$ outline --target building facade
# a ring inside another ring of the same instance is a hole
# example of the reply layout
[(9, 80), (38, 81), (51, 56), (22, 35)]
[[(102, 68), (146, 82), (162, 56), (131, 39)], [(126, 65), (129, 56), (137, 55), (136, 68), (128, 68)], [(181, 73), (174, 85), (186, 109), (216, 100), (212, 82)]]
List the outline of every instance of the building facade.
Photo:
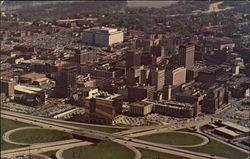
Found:
[(119, 29), (108, 28), (102, 27), (100, 28), (93, 28), (85, 30), (84, 29), (83, 36), (83, 42), (88, 44), (100, 46), (110, 46), (116, 43), (120, 43), (123, 42), (124, 37), (123, 32), (118, 30)]
[(165, 80), (165, 84), (168, 85), (173, 85), (177, 86), (185, 83), (186, 81), (186, 68), (182, 67), (177, 67), (179, 68), (168, 68), (166, 69)]
[(194, 67), (194, 60), (195, 50), (195, 46), (193, 45), (181, 45), (179, 49), (179, 66), (182, 66), (188, 69), (192, 69), (190, 68)]
[(142, 54), (141, 50), (128, 50), (125, 55), (126, 57), (126, 67), (139, 66), (141, 66), (141, 54)]
[(196, 116), (196, 112), (197, 112), (195, 105), (192, 104), (179, 102), (166, 100), (160, 100), (162, 101), (153, 102), (153, 112), (159, 113), (164, 115), (178, 117), (186, 117), (188, 118)]
[(62, 68), (63, 69), (59, 72), (59, 76), (57, 77), (56, 84), (56, 95), (59, 97), (70, 97), (72, 93), (76, 90), (76, 81), (77, 67), (74, 65), (69, 65), (69, 66)]
[(99, 123), (108, 124), (112, 123), (113, 119), (118, 115), (122, 113), (122, 108), (123, 100), (121, 95), (117, 94), (110, 94), (103, 92), (97, 92), (85, 98), (84, 105), (86, 109), (86, 111), (88, 115), (89, 122), (94, 123)]
[(11, 80), (5, 80), (1, 79), (0, 82), (0, 86), (1, 90), (0, 88), (1, 93), (3, 93), (8, 97), (13, 97), (14, 95), (14, 82)]
[(96, 59), (96, 53), (94, 52), (85, 52), (77, 51), (75, 55), (75, 57), (76, 63), (81, 65), (84, 64), (92, 62)]
[(156, 88), (156, 90), (162, 90), (165, 83), (165, 70), (161, 70), (157, 68), (153, 69), (151, 69), (150, 72), (149, 81), (150, 85), (155, 86)]
[(148, 99), (154, 99), (154, 96), (155, 86), (131, 86), (129, 87), (128, 88), (128, 99), (131, 103), (132, 102), (145, 99), (147, 98)]
[(142, 101), (140, 101), (130, 104), (129, 111), (129, 113), (134, 115), (143, 116), (148, 114), (152, 112), (153, 104)]

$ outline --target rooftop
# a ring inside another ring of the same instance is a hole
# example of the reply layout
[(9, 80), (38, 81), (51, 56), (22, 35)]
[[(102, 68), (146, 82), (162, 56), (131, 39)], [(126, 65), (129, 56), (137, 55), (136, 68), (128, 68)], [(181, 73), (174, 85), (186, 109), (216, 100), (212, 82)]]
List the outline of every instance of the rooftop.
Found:
[(228, 37), (213, 37), (209, 36), (211, 37), (206, 37), (206, 41), (214, 43), (224, 43), (222, 44), (229, 43), (233, 43), (232, 39)]
[(221, 128), (215, 128), (215, 130), (223, 133), (229, 135), (233, 137), (240, 135), (236, 133), (235, 132), (224, 127), (219, 127)]
[(42, 78), (43, 78), (47, 75), (44, 74), (33, 72), (25, 74), (19, 77), (24, 78), (26, 78), (34, 80)]
[(30, 94), (36, 94), (41, 91), (43, 90), (40, 88), (33, 87), (22, 85), (17, 85), (14, 87), (15, 91), (17, 91)]
[(91, 95), (86, 98), (88, 99), (93, 98), (98, 99), (113, 100), (115, 98), (120, 96), (120, 94), (108, 94), (107, 92), (97, 91), (99, 92), (95, 92), (91, 94)]
[(113, 33), (118, 31), (119, 30), (115, 28), (101, 27), (94, 27), (92, 28), (84, 30), (87, 31), (98, 33), (103, 33), (108, 34)]
[(222, 122), (223, 125), (233, 128), (237, 130), (245, 133), (250, 132), (250, 129), (246, 127), (244, 127), (240, 125), (227, 121), (226, 122)]
[(222, 69), (222, 67), (215, 65), (211, 66), (210, 66), (201, 71), (201, 72), (210, 73), (215, 73), (221, 69)]
[(153, 104), (148, 102), (143, 101), (139, 101), (131, 104), (132, 106), (143, 107)]
[(167, 100), (156, 101), (152, 101), (147, 99), (146, 101), (156, 105), (158, 105), (166, 107), (170, 107), (179, 109), (188, 108), (193, 108), (194, 106), (193, 104), (180, 102)]

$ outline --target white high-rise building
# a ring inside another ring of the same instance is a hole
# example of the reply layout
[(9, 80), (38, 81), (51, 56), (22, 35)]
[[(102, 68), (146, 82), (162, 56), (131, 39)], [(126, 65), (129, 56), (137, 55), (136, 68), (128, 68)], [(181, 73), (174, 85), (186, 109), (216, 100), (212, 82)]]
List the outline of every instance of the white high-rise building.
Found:
[(84, 30), (83, 35), (83, 42), (87, 43), (88, 44), (100, 46), (110, 46), (116, 43), (120, 43), (123, 42), (124, 37), (123, 32), (118, 30), (118, 29), (102, 27), (97, 27), (93, 28)]

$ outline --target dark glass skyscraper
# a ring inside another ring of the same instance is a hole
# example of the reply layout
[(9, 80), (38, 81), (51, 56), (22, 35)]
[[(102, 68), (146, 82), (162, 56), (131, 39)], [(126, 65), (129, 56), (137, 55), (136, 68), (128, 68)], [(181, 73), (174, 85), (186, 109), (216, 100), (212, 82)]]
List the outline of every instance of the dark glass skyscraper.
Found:
[(76, 91), (76, 81), (77, 67), (75, 65), (69, 64), (71, 65), (64, 66), (60, 72), (59, 71), (59, 76), (57, 77), (56, 86), (56, 95), (60, 97), (70, 97), (72, 93)]

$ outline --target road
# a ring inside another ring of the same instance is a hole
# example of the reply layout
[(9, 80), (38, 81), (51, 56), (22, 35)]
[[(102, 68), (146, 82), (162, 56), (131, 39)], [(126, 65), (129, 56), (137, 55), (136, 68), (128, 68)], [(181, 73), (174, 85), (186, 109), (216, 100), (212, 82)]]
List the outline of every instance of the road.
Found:
[(225, 1), (221, 1), (213, 3), (212, 2), (209, 6), (209, 9), (204, 11), (198, 10), (191, 11), (193, 12), (189, 14), (181, 14), (167, 15), (167, 17), (174, 17), (181, 16), (192, 15), (196, 15), (206, 13), (206, 14), (209, 13), (215, 12), (219, 12), (232, 9), (235, 7), (228, 7), (221, 9), (219, 9), (219, 5), (223, 4), (224, 2)]
[(84, 141), (84, 142), (80, 140), (72, 139), (71, 140), (67, 140), (54, 142), (45, 143), (37, 144), (33, 144), (29, 146), (25, 147), (1, 151), (1, 158), (4, 157), (11, 157), (20, 155), (37, 154), (46, 152), (51, 151), (57, 150), (63, 147), (69, 147), (84, 146), (87, 144), (91, 144), (91, 143)]
[[(80, 143), (73, 145), (67, 145), (62, 148), (58, 151), (56, 153), (56, 158), (59, 159), (63, 159), (64, 157), (63, 158), (63, 153), (64, 151), (74, 147), (83, 146), (87, 146), (92, 144), (94, 143), (88, 142), (80, 142)], [(83, 144), (80, 144), (81, 143)]]
[(139, 127), (128, 130), (122, 131), (117, 133), (117, 134), (124, 135), (132, 137), (136, 137), (141, 136), (153, 134), (163, 132), (170, 132), (178, 129), (182, 129), (190, 127), (199, 127), (207, 124), (211, 122), (211, 119), (215, 119), (214, 117), (210, 116), (205, 116), (207, 117), (203, 117), (203, 119), (196, 120), (186, 121), (185, 123), (177, 124), (168, 125), (162, 126), (151, 126)]
[(208, 136), (210, 138), (222, 143), (233, 148), (248, 154), (250, 152), (246, 150), (231, 144), (226, 142), (222, 140), (219, 140), (219, 139), (212, 136), (208, 134), (203, 132), (199, 129), (198, 128), (198, 132), (201, 134)]
[[(112, 134), (98, 131), (84, 128), (80, 128), (75, 126), (68, 125), (51, 121), (47, 121), (47, 119), (45, 118), (24, 114), (12, 112), (2, 110), (1, 112), (1, 116), (5, 118), (10, 118), (8, 119), (16, 120), (22, 122), (33, 124), (41, 127), (50, 128), (71, 133), (73, 132), (79, 134), (83, 136), (89, 136), (91, 137), (105, 140), (108, 139), (111, 141), (124, 144), (130, 146), (149, 149), (150, 150), (156, 151), (163, 152), (175, 155), (189, 158), (204, 159), (217, 159), (222, 158), (224, 157), (213, 156), (203, 153), (194, 152), (168, 146), (164, 146), (161, 144), (135, 139), (117, 134)], [(12, 155), (22, 153), (29, 153), (29, 148), (25, 147), (27, 148), (23, 148), (23, 150), (15, 151), (16, 149), (12, 150)], [(5, 151), (1, 153), (1, 157), (2, 156), (6, 155), (7, 151)], [(62, 148), (62, 145), (59, 147)], [(37, 150), (32, 150), (35, 151), (39, 151)]]
[(240, 106), (241, 106), (242, 101), (244, 101), (244, 99), (240, 99), (242, 100), (237, 100), (232, 102), (231, 104), (232, 106), (222, 111), (215, 115), (216, 117), (220, 118), (224, 119), (222, 118), (227, 118), (228, 115), (234, 113), (232, 112), (236, 111), (236, 109)]

